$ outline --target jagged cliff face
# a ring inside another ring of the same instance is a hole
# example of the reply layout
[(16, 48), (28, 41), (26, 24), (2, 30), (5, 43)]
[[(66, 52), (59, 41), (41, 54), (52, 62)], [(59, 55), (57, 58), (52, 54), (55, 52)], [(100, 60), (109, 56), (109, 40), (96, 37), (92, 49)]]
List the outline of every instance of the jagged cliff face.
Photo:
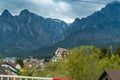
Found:
[(118, 46), (120, 42), (120, 2), (112, 2), (114, 3), (107, 4), (106, 7), (102, 8), (101, 10), (96, 12), (89, 16), (85, 18), (80, 19), (78, 18), (75, 19), (73, 23), (71, 23), (69, 28), (66, 30), (68, 30), (66, 34), (67, 34), (68, 37), (64, 40), (59, 43), (58, 43), (53, 46), (58, 46), (67, 48), (71, 48), (82, 45), (94, 45), (101, 46), (105, 47), (103, 46), (108, 46), (113, 45), (114, 48), (117, 44)]
[[(6, 10), (1, 14), (0, 19), (0, 52), (1, 52), (5, 55), (14, 55), (14, 56), (18, 55), (22, 55), (22, 56), (35, 50), (35, 53), (45, 54), (41, 52), (47, 51), (45, 52), (46, 54), (48, 50), (50, 52), (53, 48), (58, 47), (72, 48), (77, 46), (84, 45), (93, 45), (104, 46), (115, 45), (120, 43), (120, 2), (112, 2), (114, 3), (107, 4), (106, 7), (100, 10), (85, 18), (79, 19), (80, 18), (76, 18), (74, 22), (68, 25), (68, 24), (63, 21), (57, 19), (45, 18), (41, 16), (39, 16), (26, 10), (21, 11), (21, 13), (17, 16), (12, 16), (8, 10)], [(48, 48), (37, 49), (39, 48), (54, 45), (52, 44), (56, 44), (53, 46)]]
[(62, 21), (57, 19), (45, 18), (37, 15), (26, 10), (21, 11), (21, 13), (17, 16), (12, 16), (10, 12), (8, 10), (4, 10), (0, 17), (0, 52), (1, 52), (8, 55), (9, 54), (11, 55), (15, 53), (17, 55), (25, 53), (28, 53), (33, 50), (40, 48), (40, 47), (49, 46), (62, 40), (65, 38), (64, 31), (68, 28), (68, 24)]

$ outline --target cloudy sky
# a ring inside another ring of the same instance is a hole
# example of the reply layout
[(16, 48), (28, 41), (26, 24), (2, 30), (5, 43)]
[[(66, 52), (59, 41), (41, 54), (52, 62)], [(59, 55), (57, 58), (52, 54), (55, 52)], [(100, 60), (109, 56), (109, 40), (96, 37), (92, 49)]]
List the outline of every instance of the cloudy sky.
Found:
[[(43, 16), (49, 18), (49, 17), (51, 18), (55, 18), (63, 20), (69, 23), (73, 21), (76, 17), (83, 18), (81, 17), (85, 17), (93, 13), (94, 12), (99, 10), (106, 5), (106, 4), (116, 0), (0, 0), (0, 13), (1, 13), (6, 9), (8, 9), (11, 13), (11, 14), (15, 15), (19, 15), (20, 11), (24, 9), (28, 9), (28, 10), (41, 16)], [(82, 1), (87, 1), (85, 2), (80, 2)], [(101, 4), (100, 3), (103, 3), (105, 4)], [(93, 2), (93, 3), (91, 3), (89, 2)], [(97, 3), (95, 3), (94, 2), (97, 2)], [(98, 2), (99, 4), (98, 4), (97, 4)], [(120, 0), (117, 0), (118, 1)]]

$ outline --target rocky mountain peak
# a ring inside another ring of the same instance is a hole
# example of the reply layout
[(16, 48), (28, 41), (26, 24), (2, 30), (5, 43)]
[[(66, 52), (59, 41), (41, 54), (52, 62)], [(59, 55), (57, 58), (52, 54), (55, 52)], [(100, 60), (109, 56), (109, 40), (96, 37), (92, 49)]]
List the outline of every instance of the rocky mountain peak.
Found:
[(120, 5), (120, 2), (118, 1), (114, 1), (111, 3), (107, 4), (107, 6), (116, 6)]
[[(13, 55), (13, 53), (15, 53), (14, 55), (20, 55), (20, 54), (24, 56), (27, 52), (29, 54), (30, 52), (38, 49), (39, 48), (53, 45), (54, 43), (56, 47), (60, 46), (59, 47), (71, 48), (82, 45), (95, 45), (99, 46), (104, 45), (114, 45), (119, 42), (120, 43), (120, 19), (120, 2), (115, 1), (106, 5), (107, 6), (103, 8), (99, 11), (85, 18), (80, 19), (78, 18), (75, 19), (74, 22), (69, 25), (63, 21), (57, 19), (45, 18), (44, 18), (33, 13), (26, 9), (20, 12), (20, 15), (16, 16), (13, 16), (12, 20), (11, 17), (7, 20), (6, 21), (6, 17), (0, 18), (0, 28), (1, 32), (0, 41), (0, 45), (4, 45), (2, 46), (0, 46), (0, 52), (1, 52), (7, 55), (8, 54)], [(7, 9), (2, 14), (1, 16), (12, 16)], [(48, 50), (44, 49), (47, 51), (50, 51), (50, 47)]]
[[(1, 16), (0, 17), (0, 45), (4, 45), (2, 46), (0, 46), (0, 52), (2, 52), (4, 54), (12, 56), (16, 55), (20, 56), (21, 53), (21, 56), (27, 53), (29, 54), (30, 52), (42, 47), (52, 45), (64, 39), (65, 38), (64, 33), (65, 30), (67, 29), (68, 25), (63, 21), (56, 19), (49, 18), (49, 19), (43, 17), (29, 11), (30, 10), (25, 9), (21, 11), (19, 15), (13, 16), (11, 14), (8, 10), (4, 10)], [(12, 47), (10, 46), (12, 43)]]
[(29, 10), (25, 9), (20, 12), (20, 16), (29, 16), (31, 13)]
[(107, 3), (106, 7), (101, 10), (101, 11), (102, 14), (111, 15), (109, 16), (114, 15), (112, 16), (116, 15), (115, 16), (120, 14), (120, 2), (116, 1), (113, 2), (108, 4)]
[(81, 21), (80, 18), (76, 18), (73, 23), (79, 23)]
[(3, 17), (11, 17), (12, 16), (10, 12), (6, 9), (5, 9), (1, 15)]

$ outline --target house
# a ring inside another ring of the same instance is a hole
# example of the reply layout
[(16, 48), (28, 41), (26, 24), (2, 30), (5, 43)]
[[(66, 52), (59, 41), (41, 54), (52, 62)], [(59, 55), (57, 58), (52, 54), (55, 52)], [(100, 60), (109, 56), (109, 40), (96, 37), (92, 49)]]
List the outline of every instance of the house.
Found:
[[(0, 75), (7, 75), (7, 74), (2, 66), (0, 64)], [(3, 80), (7, 80), (7, 78), (3, 78)]]
[(7, 74), (2, 66), (0, 64), (0, 75), (7, 75)]
[(2, 63), (1, 62), (0, 66), (4, 69), (7, 74), (18, 75), (18, 73), (17, 73), (19, 70), (15, 68), (16, 67), (11, 64), (6, 62)]
[(45, 59), (41, 59), (39, 63), (37, 64), (36, 65), (36, 69), (44, 70), (46, 66), (47, 62), (45, 62)]
[(20, 64), (16, 64), (15, 67), (16, 69), (20, 70), (21, 68)]
[(5, 57), (7, 58), (3, 59), (3, 62), (5, 62), (13, 64), (16, 62), (16, 57)]
[(29, 63), (25, 61), (23, 61), (24, 66), (22, 67), (31, 67), (33, 66)]
[(23, 60), (24, 67), (27, 67), (36, 66), (34, 65), (39, 64), (39, 60), (35, 58), (34, 60), (31, 56), (30, 58), (27, 58)]
[(105, 70), (100, 76), (98, 79), (99, 80), (120, 80), (120, 70)]
[(54, 54), (51, 60), (51, 62), (55, 62), (65, 57), (66, 55), (66, 53), (67, 49), (61, 48), (57, 48), (57, 49)]

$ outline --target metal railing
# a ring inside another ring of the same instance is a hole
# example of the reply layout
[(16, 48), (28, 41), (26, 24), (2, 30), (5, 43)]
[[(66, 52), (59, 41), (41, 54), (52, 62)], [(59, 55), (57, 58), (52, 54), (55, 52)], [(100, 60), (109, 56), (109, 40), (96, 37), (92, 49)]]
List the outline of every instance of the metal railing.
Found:
[(23, 76), (18, 76), (6, 75), (0, 75), (0, 80), (53, 80), (53, 78), (49, 78), (39, 77), (35, 77)]

